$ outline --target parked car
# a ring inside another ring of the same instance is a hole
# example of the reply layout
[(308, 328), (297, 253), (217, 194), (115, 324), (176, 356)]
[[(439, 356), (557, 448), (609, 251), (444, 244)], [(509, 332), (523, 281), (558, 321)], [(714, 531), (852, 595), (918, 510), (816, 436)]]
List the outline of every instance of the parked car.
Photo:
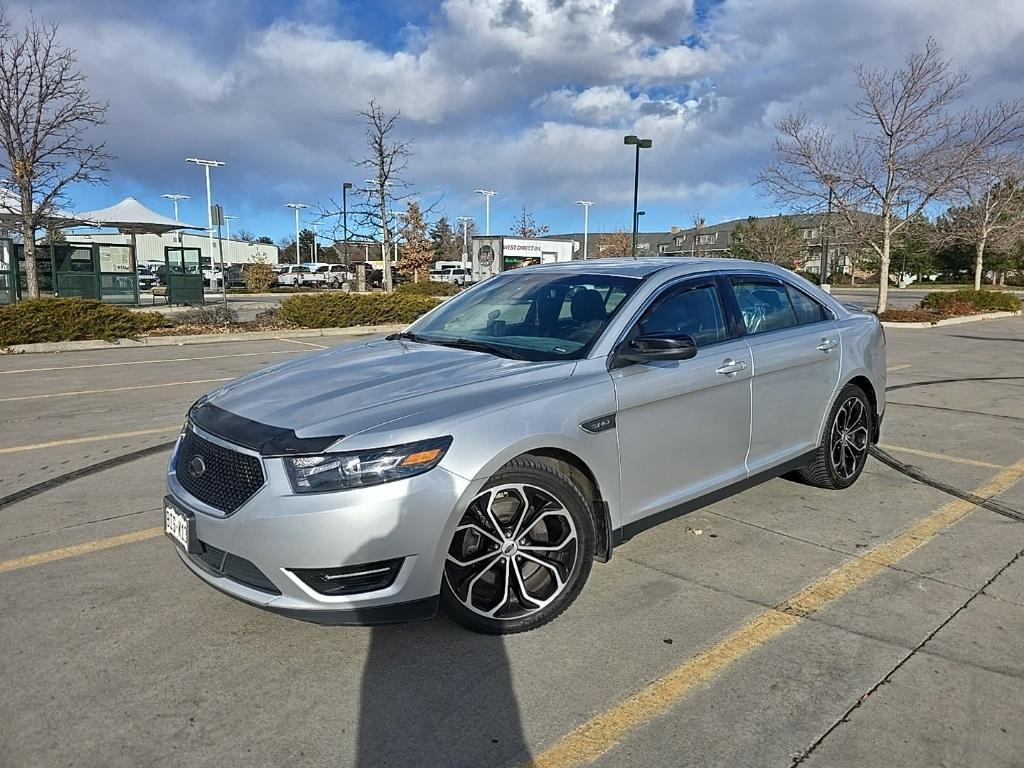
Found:
[(158, 284), (157, 276), (146, 266), (140, 265), (137, 268), (138, 286), (140, 290), (150, 290)]
[(354, 280), (355, 278), (354, 274), (343, 265), (337, 264), (324, 264), (317, 268), (316, 274), (324, 276), (324, 281), (328, 287), (339, 288), (344, 282)]
[(440, 606), (459, 623), (477, 631), (498, 634), (530, 630), (556, 617), (578, 597), (595, 561), (605, 561), (634, 534), (778, 475), (793, 473), (810, 486), (846, 489), (859, 478), (885, 412), (885, 336), (876, 316), (851, 309), (787, 270), (762, 263), (725, 259), (644, 258), (553, 263), (502, 273), (439, 305), (399, 334), (283, 362), (221, 387), (193, 405), (168, 466), (165, 526), (183, 563), (206, 583), (245, 602), (295, 618), (328, 624), (367, 624), (428, 617)]
[(472, 281), (471, 270), (460, 267), (446, 269), (443, 282), (454, 284), (461, 287)]
[(283, 286), (297, 286), (303, 284), (310, 271), (308, 267), (304, 265), (281, 265), (278, 270), (277, 283)]

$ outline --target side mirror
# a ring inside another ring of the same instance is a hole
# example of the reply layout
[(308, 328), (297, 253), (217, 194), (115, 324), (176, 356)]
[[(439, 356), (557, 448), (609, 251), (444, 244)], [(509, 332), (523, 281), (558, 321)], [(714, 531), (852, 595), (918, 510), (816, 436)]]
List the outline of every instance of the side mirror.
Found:
[(638, 335), (619, 350), (617, 356), (619, 360), (631, 363), (642, 363), (658, 361), (664, 361), (685, 360), (693, 358), (697, 353), (696, 341), (690, 335), (671, 333), (653, 333)]

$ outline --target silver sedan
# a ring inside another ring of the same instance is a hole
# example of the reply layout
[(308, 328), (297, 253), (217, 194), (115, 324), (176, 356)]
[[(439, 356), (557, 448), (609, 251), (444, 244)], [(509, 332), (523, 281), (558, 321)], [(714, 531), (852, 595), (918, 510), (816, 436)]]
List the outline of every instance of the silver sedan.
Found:
[(430, 617), (439, 606), (462, 625), (487, 633), (515, 633), (542, 625), (566, 609), (582, 590), (594, 561), (608, 561), (616, 548), (638, 532), (781, 474), (827, 489), (845, 489), (859, 477), (883, 417), (886, 361), (884, 333), (875, 316), (846, 307), (790, 271), (751, 261), (653, 258), (550, 264), (502, 273), (439, 305), (403, 332), (378, 341), (327, 350), (261, 370), (214, 391), (193, 405), (169, 465), (164, 524), (184, 564), (208, 584), (245, 602), (295, 618), (328, 624), (372, 624)]

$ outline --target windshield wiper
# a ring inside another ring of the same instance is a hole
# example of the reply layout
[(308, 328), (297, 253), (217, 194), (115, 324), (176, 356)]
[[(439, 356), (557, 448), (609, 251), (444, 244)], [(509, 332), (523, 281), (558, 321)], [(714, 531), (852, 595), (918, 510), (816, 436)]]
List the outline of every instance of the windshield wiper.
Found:
[(433, 341), (416, 333), (408, 332), (398, 332), (385, 337), (385, 340), (407, 340), (420, 343), (433, 343)]
[(529, 359), (510, 346), (491, 343), (467, 338), (447, 339), (423, 336), (412, 332), (400, 332), (386, 336), (386, 340), (406, 340), (415, 342), (469, 350), (483, 352), (510, 359), (523, 360)]
[(472, 339), (461, 338), (453, 340), (447, 340), (433, 339), (429, 342), (444, 346), (488, 353), (509, 359), (524, 360), (529, 359), (511, 346), (496, 344)]

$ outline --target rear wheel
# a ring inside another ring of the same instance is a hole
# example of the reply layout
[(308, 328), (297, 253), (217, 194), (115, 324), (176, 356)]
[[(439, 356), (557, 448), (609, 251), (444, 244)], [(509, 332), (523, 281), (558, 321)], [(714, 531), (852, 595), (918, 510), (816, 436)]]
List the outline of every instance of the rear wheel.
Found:
[(553, 620), (573, 602), (582, 589), (592, 566), (595, 536), (593, 519), (582, 493), (572, 481), (541, 460), (525, 457), (513, 460), (492, 477), (468, 507), (457, 528), (447, 554), (441, 597), (442, 607), (451, 618), (470, 629), (489, 634), (509, 634), (531, 630)]
[(796, 472), (796, 477), (806, 483), (823, 489), (842, 489), (851, 486), (859, 477), (865, 465), (874, 425), (874, 415), (869, 399), (860, 387), (849, 383), (839, 394), (829, 414), (823, 436), (812, 463)]

